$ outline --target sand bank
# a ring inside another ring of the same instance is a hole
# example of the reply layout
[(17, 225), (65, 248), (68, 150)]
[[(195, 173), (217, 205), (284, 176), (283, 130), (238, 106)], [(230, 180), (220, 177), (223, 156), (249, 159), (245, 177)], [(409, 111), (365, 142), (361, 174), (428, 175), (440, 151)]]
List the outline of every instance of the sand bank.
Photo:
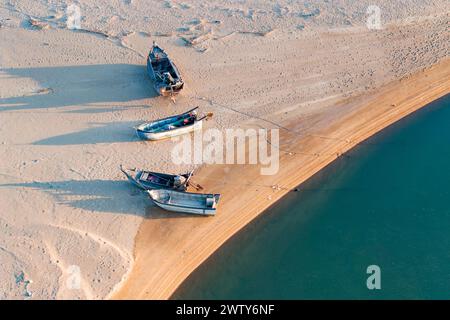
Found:
[[(368, 96), (360, 96), (341, 103), (354, 106), (338, 117), (327, 117), (327, 113), (322, 114), (317, 120), (315, 129), (310, 129), (308, 135), (300, 139), (294, 137), (288, 130), (281, 134), (282, 145), (289, 144), (291, 154), (285, 153), (281, 155), (279, 174), (272, 176), (261, 176), (257, 167), (248, 166), (232, 166), (214, 165), (203, 167), (195, 179), (209, 191), (222, 193), (222, 200), (218, 214), (215, 218), (188, 218), (181, 216), (161, 220), (149, 219), (143, 222), (136, 238), (135, 257), (135, 265), (128, 279), (118, 291), (113, 295), (113, 299), (167, 299), (188, 275), (228, 239), (289, 191), (303, 182), (350, 149), (384, 128), (408, 115), (436, 99), (450, 92), (450, 61), (448, 59), (430, 68), (385, 86)], [(301, 124), (289, 123), (287, 127), (295, 131)]]
[[(144, 219), (137, 245), (137, 264), (130, 283), (123, 288), (133, 297), (167, 297), (187, 274), (232, 234), (284, 193), (270, 188), (274, 183), (287, 186), (297, 184), (316, 168), (316, 162), (325, 163), (333, 158), (341, 140), (318, 138), (298, 142), (313, 132), (330, 129), (329, 125), (343, 119), (371, 99), (352, 99), (436, 63), (448, 56), (448, 0), (410, 0), (406, 6), (387, 0), (376, 1), (382, 10), (382, 30), (367, 28), (367, 9), (373, 0), (335, 3), (322, 1), (230, 1), (171, 0), (119, 1), (113, 7), (109, 0), (79, 1), (81, 30), (67, 30), (67, 0), (0, 1), (0, 208), (0, 299), (103, 299), (111, 293), (132, 268), (135, 235)], [(269, 128), (292, 125), (291, 131), (281, 130), (285, 150), (292, 150), (298, 158), (283, 157), (283, 169), (277, 177), (252, 180), (252, 172), (260, 172), (255, 167), (242, 168), (250, 174), (242, 177), (238, 168), (204, 168), (198, 177), (208, 190), (222, 192), (224, 196), (218, 217), (210, 220), (176, 217), (157, 211), (147, 196), (128, 183), (118, 169), (119, 164), (162, 172), (180, 173), (194, 168), (190, 165), (175, 165), (171, 158), (174, 142), (145, 143), (137, 139), (132, 127), (145, 121), (183, 112), (197, 105), (205, 112), (214, 112), (214, 117), (206, 126), (223, 130), (245, 125)], [(183, 92), (174, 102), (156, 96), (145, 70), (145, 59), (153, 39), (165, 48), (177, 64), (187, 84)], [(255, 191), (260, 209), (242, 205), (250, 194), (237, 201), (233, 191)], [(306, 148), (328, 148), (329, 159), (324, 156), (315, 159)], [(292, 183), (283, 178), (284, 172), (291, 172), (292, 159), (302, 176), (290, 176)], [(214, 183), (206, 180), (209, 174), (223, 178), (227, 169), (227, 179)], [(81, 284), (73, 287), (70, 281), (77, 269)], [(203, 236), (207, 242), (197, 247), (198, 239)]]

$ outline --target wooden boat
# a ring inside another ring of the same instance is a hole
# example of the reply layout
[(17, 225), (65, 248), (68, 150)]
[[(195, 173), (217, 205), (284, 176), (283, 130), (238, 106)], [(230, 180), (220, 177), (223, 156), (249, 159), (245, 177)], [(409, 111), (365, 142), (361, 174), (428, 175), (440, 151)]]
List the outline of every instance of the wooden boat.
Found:
[(197, 107), (182, 114), (166, 118), (143, 124), (137, 127), (136, 128), (136, 132), (139, 138), (145, 140), (150, 140), (154, 141), (173, 137), (189, 133), (193, 131), (201, 129), (203, 120), (212, 116), (212, 114), (209, 114), (201, 118), (198, 117)]
[(148, 56), (147, 61), (147, 67), (148, 73), (150, 77), (154, 82), (154, 87), (157, 92), (161, 95), (165, 96), (169, 96), (177, 94), (183, 89), (184, 83), (177, 68), (165, 51), (161, 48), (154, 42), (151, 50)]
[(147, 191), (150, 197), (156, 205), (168, 211), (191, 214), (208, 216), (215, 215), (217, 206), (220, 198), (220, 194), (202, 194), (183, 192), (179, 192), (171, 190), (160, 189), (158, 190), (151, 190)]
[(189, 181), (192, 176), (193, 172), (186, 174), (174, 175), (166, 174), (134, 169), (125, 169), (121, 164), (120, 169), (124, 175), (128, 178), (129, 181), (138, 187), (144, 190), (159, 189), (172, 189), (181, 191), (185, 191), (189, 185)]

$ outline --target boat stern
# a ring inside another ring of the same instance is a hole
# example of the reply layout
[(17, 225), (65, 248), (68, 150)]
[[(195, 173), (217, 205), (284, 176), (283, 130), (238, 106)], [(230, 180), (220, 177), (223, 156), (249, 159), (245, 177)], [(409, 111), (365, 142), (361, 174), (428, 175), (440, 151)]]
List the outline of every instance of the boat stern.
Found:
[(174, 95), (176, 95), (180, 93), (184, 86), (184, 83), (178, 83), (174, 85), (164, 86), (163, 86), (155, 88), (159, 93), (161, 96), (168, 97)]

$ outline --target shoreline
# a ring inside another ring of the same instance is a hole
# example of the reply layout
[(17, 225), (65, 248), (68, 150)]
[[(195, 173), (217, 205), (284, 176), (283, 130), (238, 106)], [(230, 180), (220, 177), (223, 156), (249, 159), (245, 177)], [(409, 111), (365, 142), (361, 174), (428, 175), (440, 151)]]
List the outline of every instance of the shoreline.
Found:
[[(196, 182), (204, 186), (208, 192), (220, 192), (222, 197), (217, 216), (212, 218), (200, 218), (179, 216), (163, 219), (147, 219), (142, 222), (135, 240), (135, 259), (134, 266), (127, 278), (110, 297), (114, 299), (169, 299), (182, 282), (203, 262), (226, 242), (230, 238), (291, 190), (304, 182), (350, 149), (383, 129), (450, 92), (450, 59), (446, 59), (429, 68), (384, 86), (368, 97), (356, 97), (347, 102), (354, 103), (355, 107), (348, 110), (341, 118), (331, 122), (324, 119), (330, 125), (294, 142), (296, 147), (301, 147), (302, 154), (297, 153), (292, 155), (280, 153), (280, 172), (274, 176), (259, 176), (259, 166), (240, 165), (227, 168), (223, 165), (213, 165), (202, 167), (196, 176)], [(280, 131), (280, 145), (287, 142), (291, 143), (288, 134)], [(224, 176), (224, 180), (218, 181), (207, 178), (214, 176)], [(251, 181), (258, 180), (258, 186), (250, 185)], [(287, 128), (296, 128), (291, 122)], [(282, 187), (273, 190), (274, 185)], [(226, 184), (232, 180), (233, 184)]]

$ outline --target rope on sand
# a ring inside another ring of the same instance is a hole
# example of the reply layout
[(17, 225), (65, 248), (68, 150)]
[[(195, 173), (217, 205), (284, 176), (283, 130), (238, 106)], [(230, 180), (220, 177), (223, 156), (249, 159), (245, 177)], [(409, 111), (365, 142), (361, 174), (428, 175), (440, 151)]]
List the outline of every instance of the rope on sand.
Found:
[[(270, 120), (243, 112), (236, 109), (216, 102), (211, 99), (204, 97), (198, 96), (194, 97), (199, 100), (208, 102), (210, 105), (214, 105), (222, 108), (245, 116), (249, 118), (254, 120), (258, 120), (272, 124), (278, 128), (296, 136), (303, 138), (310, 137), (327, 140), (331, 140), (340, 142), (344, 142), (348, 144), (352, 143), (351, 139), (345, 138), (338, 138), (334, 137), (315, 134), (312, 133), (308, 134), (304, 134), (281, 125), (280, 124)], [(281, 152), (287, 155), (301, 155), (318, 157), (323, 156), (332, 156), (334, 155), (338, 158), (346, 155), (342, 152), (332, 153), (308, 153), (299, 151), (284, 149), (278, 146), (273, 146)], [(383, 143), (369, 143), (365, 141), (361, 141), (356, 145), (365, 145), (369, 146), (376, 145), (383, 145)], [(269, 145), (272, 145), (271, 141), (270, 142), (267, 138), (266, 141)], [(346, 157), (349, 158), (348, 154)], [(258, 126), (262, 128), (259, 124)]]

